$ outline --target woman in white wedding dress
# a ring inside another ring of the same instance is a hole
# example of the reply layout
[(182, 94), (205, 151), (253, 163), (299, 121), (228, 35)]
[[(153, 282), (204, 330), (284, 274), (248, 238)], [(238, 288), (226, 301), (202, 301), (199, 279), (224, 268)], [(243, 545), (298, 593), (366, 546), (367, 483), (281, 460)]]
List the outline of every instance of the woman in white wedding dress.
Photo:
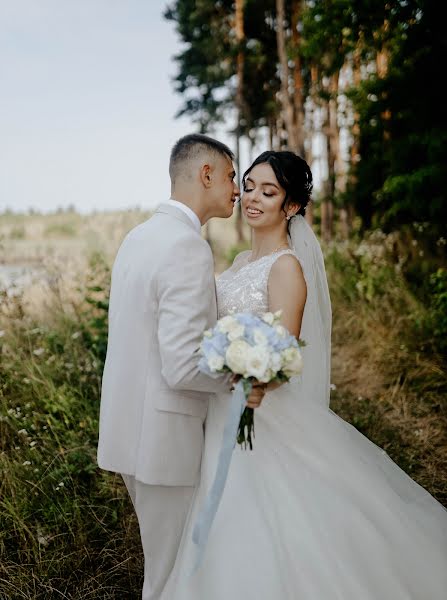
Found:
[(439, 600), (447, 599), (447, 510), (403, 471), (388, 456), (388, 455), (329, 409), (331, 312), (324, 265), (319, 244), (303, 217), (312, 187), (312, 176), (306, 162), (290, 152), (264, 152), (244, 174), (243, 213), (253, 230), (253, 250), (240, 254), (230, 268), (217, 281), (219, 318), (232, 311), (262, 312), (282, 308), (284, 325), (308, 343), (302, 352), (304, 365), (302, 377), (267, 393), (260, 408), (255, 411), (256, 434), (253, 451), (235, 447), (226, 485), (210, 532), (201, 567), (192, 575), (197, 549), (191, 538), (195, 522), (214, 478), (229, 402), (228, 394), (209, 402), (201, 478), (185, 529), (174, 570), (163, 595), (164, 600)]

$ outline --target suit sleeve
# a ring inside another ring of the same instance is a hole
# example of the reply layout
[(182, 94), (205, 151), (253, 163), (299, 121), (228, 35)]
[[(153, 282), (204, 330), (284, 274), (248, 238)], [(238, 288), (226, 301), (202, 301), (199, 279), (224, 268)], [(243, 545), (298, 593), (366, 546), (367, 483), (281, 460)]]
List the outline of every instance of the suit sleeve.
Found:
[(210, 306), (215, 305), (215, 293), (213, 259), (209, 246), (198, 236), (189, 236), (176, 243), (167, 259), (160, 266), (157, 285), (158, 299), (158, 338), (161, 358), (162, 376), (172, 389), (210, 392), (229, 391), (228, 378), (213, 379), (199, 371), (198, 364), (200, 357), (197, 352), (204, 332), (210, 324), (208, 318)]

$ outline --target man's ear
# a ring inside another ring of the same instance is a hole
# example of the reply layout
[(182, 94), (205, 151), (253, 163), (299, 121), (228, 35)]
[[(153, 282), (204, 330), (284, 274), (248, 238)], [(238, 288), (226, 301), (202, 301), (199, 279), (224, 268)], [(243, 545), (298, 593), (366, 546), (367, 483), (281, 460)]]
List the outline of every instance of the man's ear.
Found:
[(200, 177), (201, 181), (205, 188), (207, 188), (207, 189), (211, 187), (212, 179), (212, 170), (210, 165), (208, 164), (203, 164), (200, 170)]

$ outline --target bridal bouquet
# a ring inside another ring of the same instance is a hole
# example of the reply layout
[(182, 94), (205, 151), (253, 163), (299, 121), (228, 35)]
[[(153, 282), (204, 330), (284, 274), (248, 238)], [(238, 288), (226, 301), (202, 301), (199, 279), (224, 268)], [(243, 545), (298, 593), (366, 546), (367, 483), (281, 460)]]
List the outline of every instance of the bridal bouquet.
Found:
[[(283, 383), (302, 372), (302, 359), (299, 347), (305, 344), (292, 336), (280, 323), (281, 311), (274, 313), (268, 312), (259, 316), (249, 313), (236, 313), (220, 318), (213, 329), (205, 331), (200, 350), (202, 357), (199, 363), (199, 369), (209, 375), (228, 372), (239, 377), (239, 389), (243, 389), (245, 404), (255, 381), (263, 383), (278, 382)], [(237, 434), (237, 442), (246, 449), (247, 443), (252, 451), (252, 439), (254, 435), (254, 412), (252, 408), (245, 407), (240, 418)]]

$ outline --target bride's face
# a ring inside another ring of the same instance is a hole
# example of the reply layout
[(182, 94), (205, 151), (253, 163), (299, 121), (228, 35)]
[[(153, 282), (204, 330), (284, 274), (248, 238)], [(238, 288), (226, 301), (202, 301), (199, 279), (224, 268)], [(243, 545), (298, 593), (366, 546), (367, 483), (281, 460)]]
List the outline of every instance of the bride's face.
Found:
[(255, 165), (246, 178), (241, 202), (243, 213), (249, 225), (254, 228), (274, 228), (285, 226), (286, 222), (286, 215), (282, 207), (286, 196), (286, 192), (279, 183), (271, 166), (267, 163)]

